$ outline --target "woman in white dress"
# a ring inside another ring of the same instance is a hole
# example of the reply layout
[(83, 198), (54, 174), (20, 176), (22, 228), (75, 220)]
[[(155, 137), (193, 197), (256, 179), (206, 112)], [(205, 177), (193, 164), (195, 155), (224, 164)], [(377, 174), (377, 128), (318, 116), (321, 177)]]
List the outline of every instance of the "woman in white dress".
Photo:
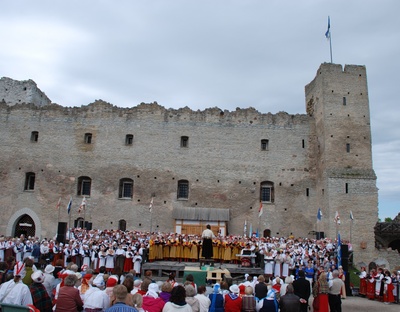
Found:
[(114, 269), (114, 258), (115, 252), (112, 246), (107, 250), (106, 262), (105, 267), (106, 265), (106, 269), (109, 274), (112, 274)]
[(137, 252), (136, 250), (135, 255), (132, 259), (133, 263), (133, 268), (135, 271), (137, 276), (140, 276), (141, 269), (142, 257), (140, 255), (138, 250)]

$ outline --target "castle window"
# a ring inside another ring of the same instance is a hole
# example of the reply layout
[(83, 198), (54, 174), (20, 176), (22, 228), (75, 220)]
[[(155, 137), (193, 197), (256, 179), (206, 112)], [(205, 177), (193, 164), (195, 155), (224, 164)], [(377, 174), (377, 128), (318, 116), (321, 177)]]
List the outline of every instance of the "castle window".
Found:
[(309, 188), (306, 188), (306, 196), (309, 197)]
[(85, 133), (84, 140), (85, 143), (87, 144), (91, 144), (92, 142), (92, 133)]
[(24, 190), (30, 191), (34, 190), (35, 182), (35, 173), (31, 172), (27, 172), (29, 173), (26, 173), (25, 182)]
[(177, 199), (188, 199), (189, 191), (189, 182), (186, 180), (179, 180), (178, 183), (177, 195)]
[(31, 142), (38, 142), (39, 132), (37, 131), (32, 131), (31, 134), (31, 139), (30, 137)]
[(343, 97), (343, 105), (346, 106), (346, 97)]
[(261, 142), (261, 150), (265, 151), (268, 150), (269, 144), (269, 140), (267, 139), (262, 139)]
[(133, 180), (128, 178), (124, 178), (120, 180), (119, 185), (119, 198), (132, 198), (133, 196)]
[(260, 189), (260, 198), (261, 202), (266, 203), (273, 203), (274, 201), (274, 186), (273, 182), (267, 181), (263, 181), (265, 182), (261, 182)]
[(347, 183), (345, 183), (345, 192), (346, 194), (349, 193), (349, 184)]
[(181, 147), (186, 148), (188, 147), (189, 139), (190, 138), (186, 136), (182, 136), (181, 139)]
[(78, 187), (77, 191), (77, 195), (81, 195), (90, 196), (91, 190), (91, 178), (86, 176), (82, 176), (78, 178), (78, 183), (77, 187)]
[(305, 148), (305, 140), (303, 138), (302, 143), (302, 148)]
[(133, 135), (131, 134), (127, 134), (125, 140), (125, 145), (132, 145), (133, 143)]
[(349, 153), (350, 153), (350, 143), (346, 143), (346, 152)]

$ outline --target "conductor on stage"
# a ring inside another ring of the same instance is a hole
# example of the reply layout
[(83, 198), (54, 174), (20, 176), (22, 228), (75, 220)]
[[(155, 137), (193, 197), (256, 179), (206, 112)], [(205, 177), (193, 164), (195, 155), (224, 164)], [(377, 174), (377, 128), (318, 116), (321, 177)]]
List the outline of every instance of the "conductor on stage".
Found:
[(208, 224), (202, 234), (202, 240), (203, 238), (202, 247), (202, 257), (204, 257), (206, 259), (211, 259), (213, 256), (213, 250), (212, 239), (215, 237), (212, 231), (211, 230), (211, 226)]

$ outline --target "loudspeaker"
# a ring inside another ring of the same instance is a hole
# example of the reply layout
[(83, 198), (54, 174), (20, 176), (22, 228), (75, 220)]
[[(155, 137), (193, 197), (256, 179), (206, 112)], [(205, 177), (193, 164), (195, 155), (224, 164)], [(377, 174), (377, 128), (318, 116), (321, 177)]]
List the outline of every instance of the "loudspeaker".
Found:
[(92, 230), (92, 223), (88, 221), (85, 221), (84, 229), (85, 228), (87, 230)]
[(67, 229), (67, 223), (65, 222), (59, 222), (58, 224), (57, 237), (57, 241), (64, 244), (65, 242), (66, 235)]
[(317, 240), (325, 238), (324, 233), (325, 232), (316, 232), (316, 238)]

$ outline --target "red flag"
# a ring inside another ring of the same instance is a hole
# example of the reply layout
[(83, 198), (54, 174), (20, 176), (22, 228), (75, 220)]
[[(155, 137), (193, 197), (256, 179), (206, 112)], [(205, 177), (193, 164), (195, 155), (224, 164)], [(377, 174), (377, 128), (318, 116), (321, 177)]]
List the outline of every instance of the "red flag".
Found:
[(263, 205), (261, 201), (260, 202), (259, 212), (259, 216), (260, 218), (263, 213)]
[(61, 202), (61, 197), (60, 197), (56, 206), (56, 210), (59, 210)]
[(82, 200), (81, 204), (78, 209), (78, 212), (81, 213), (81, 211), (85, 209), (86, 207), (86, 197), (84, 196)]

